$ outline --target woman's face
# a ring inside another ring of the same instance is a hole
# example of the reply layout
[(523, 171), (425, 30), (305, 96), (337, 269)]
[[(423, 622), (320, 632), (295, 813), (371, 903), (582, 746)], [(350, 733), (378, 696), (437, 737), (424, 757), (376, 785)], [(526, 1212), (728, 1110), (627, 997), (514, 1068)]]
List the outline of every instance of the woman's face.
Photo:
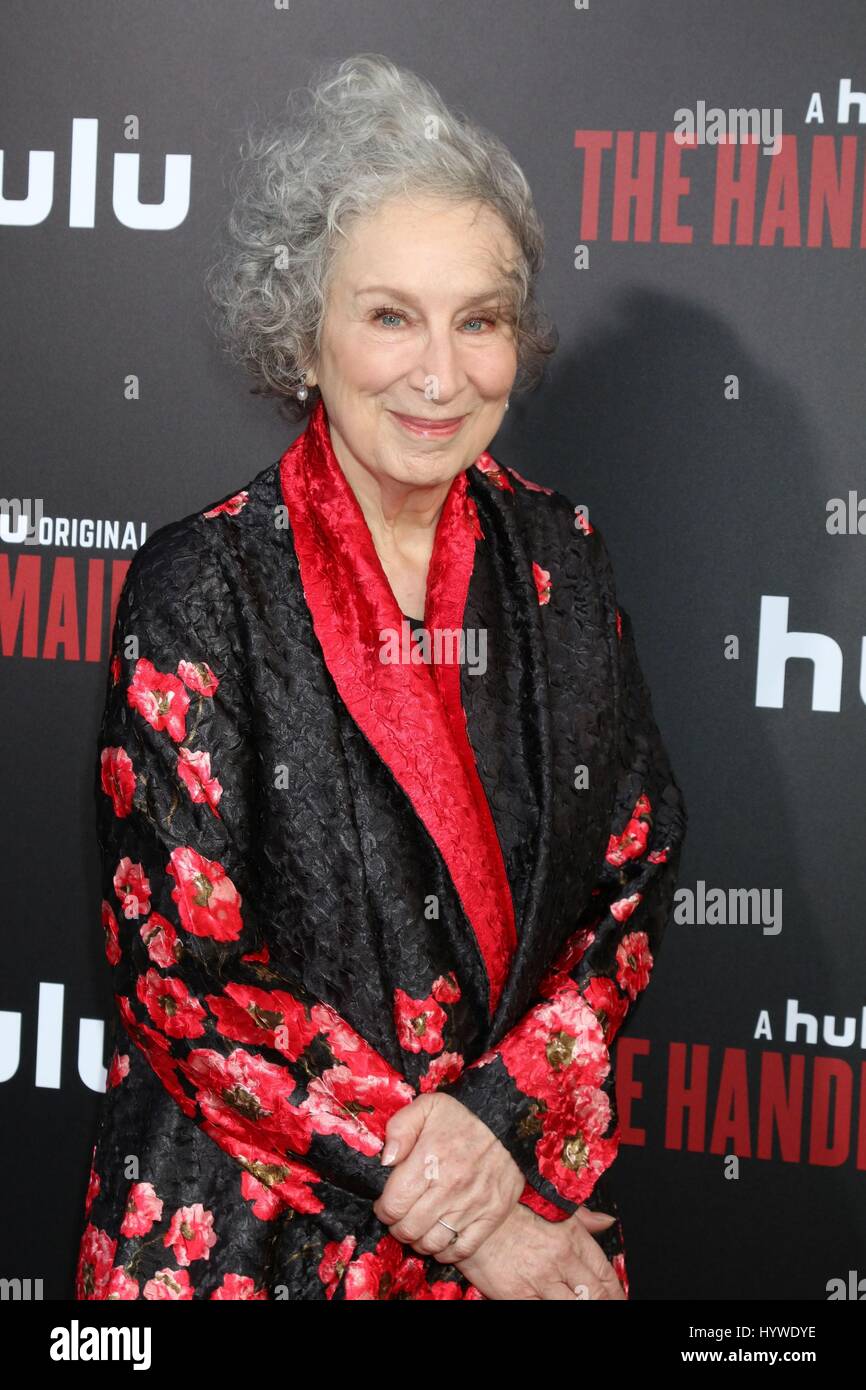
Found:
[[(508, 288), (502, 271), (515, 263), (519, 247), (501, 218), (488, 205), (403, 197), (386, 202), (373, 217), (355, 220), (333, 266), (325, 310), (319, 359), (306, 381), (319, 387), (328, 413), (332, 442), (339, 462), (353, 460), (383, 483), (428, 486), (446, 483), (471, 464), (488, 445), (500, 425), (518, 364), (513, 328), (506, 316)], [(401, 416), (460, 423), (446, 434), (411, 427)]]

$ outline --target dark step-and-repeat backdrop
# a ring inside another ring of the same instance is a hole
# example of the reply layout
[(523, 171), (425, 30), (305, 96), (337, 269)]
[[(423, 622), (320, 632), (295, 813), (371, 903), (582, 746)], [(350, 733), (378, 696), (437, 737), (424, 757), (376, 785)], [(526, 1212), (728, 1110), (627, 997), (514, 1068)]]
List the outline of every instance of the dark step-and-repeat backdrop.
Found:
[(85, 5), (7, 2), (2, 11), (2, 440), (0, 602), (3, 677), (0, 1042), (3, 1279), (31, 1280), (45, 1300), (71, 1298), (98, 1101), (105, 1087), (111, 984), (102, 928), (91, 778), (114, 604), (131, 556), (155, 529), (229, 493), (282, 454), (296, 431), (222, 353), (209, 324), (204, 274), (217, 253), (245, 128), (271, 116), (327, 62), (371, 51), (418, 72), (507, 144), (528, 176), (547, 235), (540, 296), (561, 337), (540, 389), (517, 397), (490, 449), (499, 460), (585, 504), (604, 534), (690, 820), (680, 892), (639, 1018), (619, 1042), (620, 1155), (611, 1175), (624, 1225), (632, 1299), (821, 1300), (866, 1298), (866, 952), (863, 788), (866, 784), (866, 471), (864, 465), (866, 226), (866, 13), (860, 0), (818, 5), (801, 0), (613, 0), (609, 3), (391, 0), (101, 0)]

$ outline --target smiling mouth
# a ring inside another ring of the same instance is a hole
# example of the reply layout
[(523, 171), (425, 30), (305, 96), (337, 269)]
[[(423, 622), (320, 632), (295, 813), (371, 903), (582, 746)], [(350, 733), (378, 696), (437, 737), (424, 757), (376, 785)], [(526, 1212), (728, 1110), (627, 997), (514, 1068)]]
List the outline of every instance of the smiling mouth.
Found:
[(432, 437), (442, 437), (450, 435), (457, 431), (467, 416), (464, 415), (442, 419), (437, 419), (407, 415), (391, 410), (390, 413), (404, 429), (417, 435), (426, 435)]

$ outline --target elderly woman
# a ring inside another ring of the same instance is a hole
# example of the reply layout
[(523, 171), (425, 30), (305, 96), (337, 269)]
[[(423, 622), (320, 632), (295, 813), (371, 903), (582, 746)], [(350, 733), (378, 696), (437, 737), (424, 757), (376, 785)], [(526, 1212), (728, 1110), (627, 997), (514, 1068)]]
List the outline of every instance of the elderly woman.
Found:
[(78, 1299), (621, 1299), (628, 1296), (622, 1231), (605, 1175), (618, 1153), (614, 1041), (647, 983), (672, 902), (685, 826), (684, 802), (661, 740), (601, 535), (581, 505), (499, 463), (488, 451), (515, 386), (533, 383), (556, 340), (533, 299), (543, 240), (525, 177), (497, 139), (447, 109), (431, 86), (373, 54), (327, 72), (307, 105), (251, 146), (231, 225), (235, 246), (211, 281), (231, 343), (267, 391), (309, 419), (285, 453), (218, 501), (153, 533), (133, 559), (118, 603), (96, 773), (106, 952), (113, 972), (117, 1033), (93, 1156), (76, 1285)]

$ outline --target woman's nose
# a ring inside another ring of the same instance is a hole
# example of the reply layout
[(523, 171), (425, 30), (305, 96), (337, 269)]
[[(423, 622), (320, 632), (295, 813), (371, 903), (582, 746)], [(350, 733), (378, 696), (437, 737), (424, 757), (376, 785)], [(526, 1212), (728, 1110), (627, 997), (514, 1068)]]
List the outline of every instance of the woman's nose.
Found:
[(465, 373), (460, 364), (458, 351), (450, 337), (435, 336), (428, 339), (421, 350), (419, 364), (423, 376), (425, 396), (429, 399), (436, 400), (441, 398), (452, 399), (459, 389), (465, 378)]

